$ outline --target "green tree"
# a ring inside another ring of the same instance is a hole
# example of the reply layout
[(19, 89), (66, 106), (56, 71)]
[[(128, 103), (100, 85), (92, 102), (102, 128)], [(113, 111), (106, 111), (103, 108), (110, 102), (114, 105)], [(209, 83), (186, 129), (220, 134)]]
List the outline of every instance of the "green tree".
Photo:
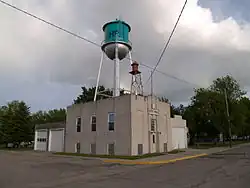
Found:
[(201, 135), (201, 133), (204, 134), (204, 133), (209, 137), (215, 138), (220, 132), (225, 132), (224, 125), (225, 118), (225, 114), (224, 112), (225, 106), (223, 100), (223, 95), (220, 94), (209, 90), (210, 89), (197, 89), (199, 90), (195, 90), (195, 95), (192, 99), (191, 106), (192, 106), (192, 110), (196, 111), (196, 112), (192, 114), (196, 116), (195, 118), (197, 122), (196, 128), (198, 133)]
[(183, 104), (180, 104), (180, 105), (176, 107), (173, 105), (172, 106), (173, 111), (174, 115), (179, 115), (183, 116), (185, 112), (186, 108), (186, 106), (185, 108)]
[(246, 92), (241, 89), (240, 85), (233, 77), (229, 76), (225, 76), (214, 80), (211, 86), (207, 88), (203, 88), (195, 90), (195, 94), (191, 100), (191, 104), (185, 109), (184, 113), (184, 117), (187, 121), (187, 124), (189, 128), (190, 136), (194, 138), (194, 137), (207, 136), (211, 138), (216, 138), (219, 133), (223, 133), (223, 137), (228, 137), (228, 133), (229, 127), (227, 119), (225, 97), (225, 89), (227, 94), (230, 114), (230, 121), (232, 126), (232, 130), (233, 134), (239, 135), (246, 134), (248, 129), (248, 125), (247, 121), (250, 114), (246, 105), (250, 104), (247, 99), (241, 99)]
[(236, 79), (235, 79), (231, 76), (228, 75), (223, 77), (217, 78), (217, 79), (213, 81), (213, 83), (210, 87), (211, 90), (219, 93), (224, 94), (226, 88), (226, 90), (229, 101), (234, 100), (239, 100), (242, 96), (246, 94), (246, 91), (242, 90), (239, 83), (238, 83)]
[(58, 122), (62, 121), (66, 121), (66, 110), (61, 108), (62, 109), (55, 109), (47, 111), (39, 111), (35, 113), (32, 114), (32, 119), (33, 125), (41, 124), (46, 123)]
[(22, 101), (13, 101), (2, 107), (0, 121), (1, 126), (0, 129), (0, 133), (4, 143), (13, 143), (17, 146), (19, 146), (21, 142), (28, 142), (32, 140), (33, 140), (32, 124), (30, 114), (30, 107), (29, 107)]
[[(232, 128), (232, 133), (235, 134), (240, 135), (244, 134), (245, 126), (246, 126), (245, 122), (246, 116), (245, 112), (246, 106), (240, 102), (239, 102), (246, 93), (241, 87), (238, 81), (231, 76), (228, 75), (226, 76), (215, 79), (210, 87), (211, 90), (225, 96), (225, 94), (227, 95), (229, 111), (230, 115), (230, 120)], [(229, 127), (228, 123), (225, 124), (228, 125), (224, 127), (228, 129)], [(224, 96), (224, 100), (225, 102), (225, 98)], [(227, 132), (224, 133), (227, 134)]]

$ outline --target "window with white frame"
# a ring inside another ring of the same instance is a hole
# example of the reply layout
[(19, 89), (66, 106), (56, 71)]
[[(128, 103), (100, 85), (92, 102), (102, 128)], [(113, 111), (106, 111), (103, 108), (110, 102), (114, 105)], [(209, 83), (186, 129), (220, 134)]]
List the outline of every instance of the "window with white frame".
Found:
[(76, 120), (76, 130), (77, 132), (81, 132), (81, 117), (77, 117)]
[(109, 114), (108, 112), (108, 125), (109, 131), (114, 131), (115, 117), (115, 113), (114, 112), (110, 112)]
[(92, 115), (91, 118), (91, 129), (92, 131), (96, 131), (96, 115)]

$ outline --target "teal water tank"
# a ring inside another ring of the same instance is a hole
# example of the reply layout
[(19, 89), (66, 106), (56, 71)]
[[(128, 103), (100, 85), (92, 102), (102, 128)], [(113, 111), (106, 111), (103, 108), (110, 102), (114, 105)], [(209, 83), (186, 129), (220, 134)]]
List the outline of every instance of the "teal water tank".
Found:
[(103, 27), (104, 35), (104, 40), (102, 44), (102, 49), (109, 58), (113, 60), (114, 58), (115, 60), (115, 51), (116, 45), (118, 48), (118, 57), (120, 60), (125, 58), (128, 53), (132, 48), (132, 46), (129, 40), (129, 32), (131, 31), (131, 27), (125, 22), (120, 20), (116, 20), (111, 22), (106, 23)]

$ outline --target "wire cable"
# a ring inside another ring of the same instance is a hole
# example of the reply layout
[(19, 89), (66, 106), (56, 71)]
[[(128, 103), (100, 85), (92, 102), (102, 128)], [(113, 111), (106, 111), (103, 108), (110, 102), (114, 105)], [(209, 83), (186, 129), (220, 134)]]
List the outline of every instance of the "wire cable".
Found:
[[(53, 23), (48, 21), (29, 12), (15, 6), (2, 0), (0, 0), (0, 4), (1, 3), (20, 12), (25, 14), (38, 20), (55, 28), (73, 36), (85, 41), (94, 45), (98, 47), (101, 47), (101, 45), (88, 39), (77, 34), (72, 32), (72, 31), (66, 29)], [(194, 84), (187, 81), (174, 76), (169, 74), (162, 71), (156, 70), (157, 66), (155, 67), (154, 68), (148, 65), (141, 63), (139, 64), (141, 65), (150, 69), (151, 69), (155, 72), (161, 73), (162, 74), (173, 79), (186, 83), (192, 85), (196, 85), (198, 84)], [(161, 56), (163, 55), (171, 38), (171, 37), (170, 37), (167, 43)], [(174, 28), (177, 26), (178, 22), (177, 21)], [(175, 29), (172, 32), (171, 36), (173, 35)], [(128, 57), (125, 58), (131, 60), (130, 58)], [(159, 60), (157, 64), (159, 64), (160, 61)], [(184, 6), (182, 11), (183, 13), (184, 8)], [(179, 21), (180, 17), (180, 15), (178, 19)], [(187, 1), (188, 0), (186, 0), (185, 5)], [(133, 61), (133, 58), (132, 60)]]
[(96, 46), (101, 47), (101, 45), (99, 45), (99, 44), (81, 36), (72, 32), (57, 25), (45, 20), (44, 19), (37, 16), (26, 11), (15, 6), (4, 1), (0, 0), (0, 4), (1, 3), (16, 10), (21, 12), (38, 20), (49, 25), (58, 29), (65, 32), (78, 38), (86, 41), (87, 42), (88, 42)]
[[(161, 74), (166, 76), (167, 77), (177, 80), (184, 83), (198, 87), (202, 87), (200, 85), (186, 81), (187, 80), (182, 79), (167, 73), (156, 69), (155, 72), (157, 72)], [(148, 68), (152, 70), (154, 68), (150, 66), (145, 64), (139, 64), (141, 65)]]
[(156, 69), (161, 61), (164, 54), (167, 48), (168, 47), (174, 33), (176, 29), (180, 19), (185, 8), (187, 3), (187, 0), (185, 0), (185, 2), (182, 8), (177, 20), (171, 33), (163, 49), (162, 53), (161, 53), (159, 58), (148, 79), (146, 82), (146, 84), (147, 84), (149, 80), (150, 80)]

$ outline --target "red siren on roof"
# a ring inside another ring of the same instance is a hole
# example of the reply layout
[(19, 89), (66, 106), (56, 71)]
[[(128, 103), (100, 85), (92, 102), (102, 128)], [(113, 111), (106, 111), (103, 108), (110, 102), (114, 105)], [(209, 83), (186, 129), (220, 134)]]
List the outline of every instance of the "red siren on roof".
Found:
[(132, 71), (129, 72), (130, 74), (135, 75), (142, 73), (139, 71), (139, 64), (135, 61), (131, 64), (132, 68)]

